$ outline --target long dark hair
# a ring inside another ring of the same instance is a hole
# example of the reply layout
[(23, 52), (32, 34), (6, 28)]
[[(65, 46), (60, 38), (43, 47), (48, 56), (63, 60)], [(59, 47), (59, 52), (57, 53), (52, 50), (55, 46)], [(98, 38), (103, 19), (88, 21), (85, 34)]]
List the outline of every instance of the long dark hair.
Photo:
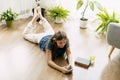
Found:
[[(53, 47), (52, 56), (53, 61), (54, 60), (56, 56), (56, 53), (55, 53), (58, 47), (56, 43), (56, 41), (60, 40), (65, 39), (68, 41), (68, 39), (66, 33), (63, 31), (59, 31), (55, 33), (50, 40), (50, 41), (54, 43)], [(65, 44), (65, 48), (68, 48), (66, 46)]]

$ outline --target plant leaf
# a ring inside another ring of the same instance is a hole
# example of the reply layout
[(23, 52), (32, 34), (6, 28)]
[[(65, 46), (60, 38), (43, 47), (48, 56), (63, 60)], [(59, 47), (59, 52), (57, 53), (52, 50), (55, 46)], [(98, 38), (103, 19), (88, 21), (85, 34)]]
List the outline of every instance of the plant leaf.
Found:
[(89, 5), (91, 10), (94, 11), (94, 3), (91, 1), (90, 0)]
[(112, 12), (111, 19), (115, 20), (115, 12)]
[(102, 6), (99, 2), (95, 1), (94, 2), (94, 3), (99, 10), (102, 11), (103, 11), (103, 7)]
[(102, 22), (95, 31), (97, 32), (98, 31), (102, 28), (104, 24)]
[(110, 17), (109, 13), (107, 11), (105, 7), (104, 9), (104, 13), (107, 19), (111, 18)]
[(78, 10), (83, 4), (83, 0), (78, 0), (76, 8)]
[(97, 14), (97, 15), (102, 22), (104, 22), (106, 18), (106, 15), (105, 17), (104, 13), (101, 12)]

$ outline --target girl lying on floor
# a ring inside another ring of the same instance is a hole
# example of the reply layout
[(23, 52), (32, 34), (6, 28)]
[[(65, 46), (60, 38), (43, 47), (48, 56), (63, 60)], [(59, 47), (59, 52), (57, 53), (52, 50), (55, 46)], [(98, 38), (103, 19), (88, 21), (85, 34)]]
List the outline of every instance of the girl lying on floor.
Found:
[[(34, 13), (35, 11), (34, 15), (32, 19), (25, 28), (23, 34), (23, 36), (25, 39), (34, 43), (38, 43), (39, 47), (44, 51), (45, 51), (47, 59), (47, 61), (48, 65), (55, 69), (56, 69), (62, 72), (63, 73), (68, 73), (72, 72), (71, 58), (71, 54), (69, 45), (69, 41), (65, 32), (61, 31), (59, 31), (55, 33), (48, 21), (41, 15), (41, 11), (40, 6), (38, 7), (36, 7)], [(58, 57), (63, 56), (65, 53), (67, 56), (68, 64), (69, 65), (65, 66), (62, 67), (58, 65), (53, 61)], [(40, 23), (44, 28), (44, 32), (42, 33), (36, 34), (32, 33), (32, 32), (34, 28), (34, 24), (35, 26), (36, 21), (39, 17), (40, 19)]]

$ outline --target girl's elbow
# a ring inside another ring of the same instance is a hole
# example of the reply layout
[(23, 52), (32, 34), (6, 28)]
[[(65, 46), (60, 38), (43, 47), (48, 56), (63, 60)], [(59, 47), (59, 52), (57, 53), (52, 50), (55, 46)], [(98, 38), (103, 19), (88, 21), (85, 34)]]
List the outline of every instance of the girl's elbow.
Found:
[(51, 64), (51, 60), (47, 60), (47, 63), (50, 67)]

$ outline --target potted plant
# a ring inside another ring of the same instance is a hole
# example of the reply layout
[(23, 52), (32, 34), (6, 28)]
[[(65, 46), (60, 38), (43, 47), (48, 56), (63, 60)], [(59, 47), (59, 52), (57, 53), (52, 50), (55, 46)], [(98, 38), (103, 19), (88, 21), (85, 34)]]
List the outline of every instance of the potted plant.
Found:
[(95, 6), (100, 10), (102, 11), (103, 9), (100, 3), (95, 0), (92, 1), (88, 0), (78, 0), (76, 8), (77, 10), (81, 8), (83, 5), (84, 9), (83, 7), (82, 17), (80, 19), (80, 28), (88, 28), (86, 27), (88, 19), (85, 17), (85, 14), (88, 7), (90, 7), (91, 10), (94, 11)]
[(60, 6), (58, 6), (48, 9), (48, 14), (52, 20), (54, 20), (55, 23), (62, 23), (65, 19), (66, 21), (66, 19), (69, 14), (69, 10), (65, 9), (64, 8)]
[(115, 12), (112, 12), (112, 14), (109, 14), (106, 9), (105, 7), (104, 10), (98, 13), (97, 16), (100, 21), (101, 21), (99, 25), (95, 31), (99, 33), (100, 34), (105, 34), (107, 31), (108, 24), (112, 22), (117, 23), (119, 23), (120, 18), (118, 18)]
[(0, 15), (0, 21), (5, 20), (8, 27), (11, 27), (13, 23), (13, 22), (17, 17), (18, 15), (15, 11), (14, 13), (10, 7), (9, 9), (4, 12), (3, 11)]

